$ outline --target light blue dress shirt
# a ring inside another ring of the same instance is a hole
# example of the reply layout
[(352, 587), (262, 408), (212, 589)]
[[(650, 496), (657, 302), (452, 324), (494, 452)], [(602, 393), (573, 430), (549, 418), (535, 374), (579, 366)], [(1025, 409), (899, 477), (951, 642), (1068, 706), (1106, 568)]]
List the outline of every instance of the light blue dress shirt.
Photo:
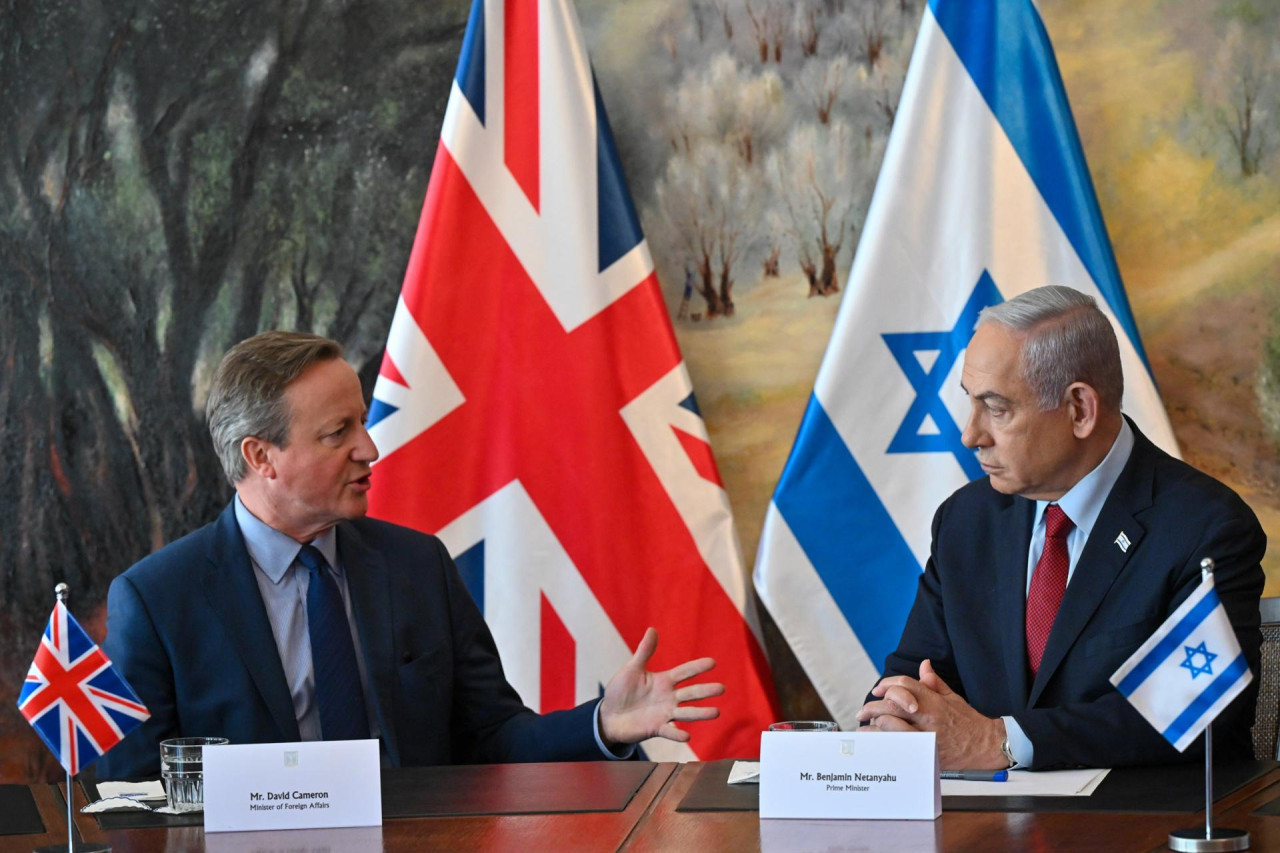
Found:
[[(309, 572), (296, 561), (301, 543), (262, 522), (247, 509), (237, 494), (234, 503), (236, 518), (254, 568), (254, 574), (267, 614), (293, 704), (301, 739), (308, 742), (322, 739), (318, 705), (315, 701), (315, 690), (307, 612), (307, 594), (309, 587)], [(371, 737), (380, 737), (380, 731), (371, 697), (373, 693), (353, 615), (345, 572), (337, 552), (335, 528), (331, 528), (309, 543), (320, 551), (328, 562), (342, 598), (355, 650)]]
[[(309, 572), (297, 562), (300, 543), (263, 522), (246, 508), (237, 494), (234, 500), (234, 511), (254, 569), (254, 574), (267, 614), (293, 704), (301, 739), (307, 741), (322, 740), (319, 712), (316, 702), (306, 601), (309, 584)], [(361, 642), (355, 625), (345, 571), (337, 553), (336, 528), (330, 528), (310, 543), (322, 553), (330, 566), (343, 601), (355, 649), (371, 737), (380, 739), (380, 731), (372, 698), (374, 693), (365, 664)], [(603, 755), (610, 759), (626, 759), (634, 753), (635, 745), (628, 745), (620, 755), (608, 749), (602, 739), (600, 728), (600, 707), (598, 703), (593, 716), (595, 739)]]
[[(1075, 525), (1067, 537), (1069, 558), (1068, 585), (1074, 574), (1079, 558), (1107, 498), (1128, 460), (1134, 445), (1134, 435), (1128, 421), (1122, 418), (1120, 431), (1106, 457), (1090, 472), (1055, 502)], [(1046, 530), (1045, 511), (1050, 501), (1036, 501), (1035, 521), (1029, 550), (1024, 595), (1029, 593), (1032, 576), (1043, 550)], [(1019, 767), (1033, 763), (1034, 746), (1013, 717), (1003, 716), (1011, 751)]]

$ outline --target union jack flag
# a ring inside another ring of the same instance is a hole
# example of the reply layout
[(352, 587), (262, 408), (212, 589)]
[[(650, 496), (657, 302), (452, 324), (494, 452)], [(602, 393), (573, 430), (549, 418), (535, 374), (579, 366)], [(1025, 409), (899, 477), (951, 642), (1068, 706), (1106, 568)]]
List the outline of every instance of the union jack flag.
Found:
[(110, 749), (151, 715), (131, 688), (115, 670), (110, 661), (59, 601), (55, 606), (18, 698), (17, 707), (71, 775), (75, 775)]
[(381, 453), (370, 496), (371, 514), (441, 536), (498, 641), (507, 675), (528, 706), (546, 712), (591, 699), (624, 663), (650, 623), (658, 628), (662, 643), (650, 667), (662, 669), (694, 655), (713, 655), (731, 697), (717, 721), (698, 723), (690, 745), (654, 740), (644, 746), (656, 761), (756, 755), (761, 727), (775, 717), (773, 689), (724, 489), (619, 161), (572, 4), (566, 0), (476, 0), (471, 12), (423, 210), (369, 413), (370, 431)]

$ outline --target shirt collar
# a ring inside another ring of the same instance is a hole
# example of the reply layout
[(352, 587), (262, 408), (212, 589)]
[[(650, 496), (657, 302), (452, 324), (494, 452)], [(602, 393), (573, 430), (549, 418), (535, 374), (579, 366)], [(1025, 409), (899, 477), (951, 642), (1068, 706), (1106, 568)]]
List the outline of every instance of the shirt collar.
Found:
[[(1134, 434), (1126, 418), (1122, 418), (1120, 430), (1107, 455), (1098, 465), (1054, 503), (1057, 503), (1087, 540), (1106, 499), (1128, 460), (1134, 445)], [(1050, 501), (1036, 501), (1036, 525), (1043, 524), (1044, 512)]]
[[(235, 515), (250, 556), (262, 572), (275, 584), (279, 584), (288, 570), (293, 565), (302, 546), (295, 540), (258, 519), (243, 503), (238, 493), (234, 500)], [(320, 551), (336, 574), (341, 575), (341, 568), (337, 559), (336, 542), (336, 526), (317, 536), (310, 544)]]

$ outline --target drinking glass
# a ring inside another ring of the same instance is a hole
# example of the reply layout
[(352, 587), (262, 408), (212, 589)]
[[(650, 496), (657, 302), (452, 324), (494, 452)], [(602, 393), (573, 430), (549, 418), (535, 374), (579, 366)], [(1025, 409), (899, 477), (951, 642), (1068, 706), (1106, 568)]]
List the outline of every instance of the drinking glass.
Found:
[(806, 720), (790, 721), (776, 722), (769, 725), (769, 732), (833, 732), (838, 730), (837, 724), (833, 721)]
[(168, 806), (175, 811), (190, 812), (203, 810), (203, 747), (227, 744), (229, 739), (220, 737), (184, 737), (165, 740), (160, 743), (161, 755), (161, 774), (166, 791)]

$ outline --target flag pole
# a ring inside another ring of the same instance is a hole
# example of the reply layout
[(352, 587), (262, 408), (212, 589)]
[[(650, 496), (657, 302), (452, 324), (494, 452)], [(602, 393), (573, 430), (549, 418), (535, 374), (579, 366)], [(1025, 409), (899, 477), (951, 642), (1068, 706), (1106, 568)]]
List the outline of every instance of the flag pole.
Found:
[[(1168, 843), (1169, 850), (1190, 853), (1217, 853), (1221, 851), (1240, 851), (1250, 848), (1250, 837), (1247, 831), (1232, 828), (1214, 830), (1212, 817), (1213, 801), (1213, 758), (1212, 721), (1204, 731), (1205, 781), (1205, 824), (1202, 837), (1197, 829), (1181, 829), (1170, 833)], [(1206, 556), (1201, 562), (1202, 582), (1210, 579), (1214, 570), (1214, 561)]]
[[(67, 845), (68, 853), (75, 853), (73, 815), (73, 782), (70, 767), (66, 766), (66, 786), (67, 822), (68, 838)], [(69, 585), (61, 581), (55, 588), (55, 595), (58, 601), (65, 606), (69, 591)]]
[(1212, 755), (1213, 741), (1212, 736), (1213, 724), (1211, 721), (1204, 732), (1205, 748), (1204, 752), (1205, 758), (1205, 839), (1213, 839), (1213, 823), (1212, 819), (1213, 799), (1213, 784)]
[[(106, 845), (93, 845), (83, 844), (77, 845), (74, 840), (73, 804), (74, 800), (73, 783), (73, 778), (70, 767), (65, 767), (66, 773), (66, 781), (67, 829), (68, 836), (66, 848), (67, 853), (108, 853), (112, 849)], [(55, 594), (57, 601), (65, 606), (69, 593), (69, 585), (64, 582), (59, 582), (55, 587)], [(33, 853), (61, 853), (61, 845), (49, 845), (34, 849)]]
[(75, 848), (73, 839), (74, 835), (72, 806), (73, 800), (72, 775), (69, 769), (66, 772), (66, 787), (68, 842), (67, 848), (69, 853), (75, 853)]

